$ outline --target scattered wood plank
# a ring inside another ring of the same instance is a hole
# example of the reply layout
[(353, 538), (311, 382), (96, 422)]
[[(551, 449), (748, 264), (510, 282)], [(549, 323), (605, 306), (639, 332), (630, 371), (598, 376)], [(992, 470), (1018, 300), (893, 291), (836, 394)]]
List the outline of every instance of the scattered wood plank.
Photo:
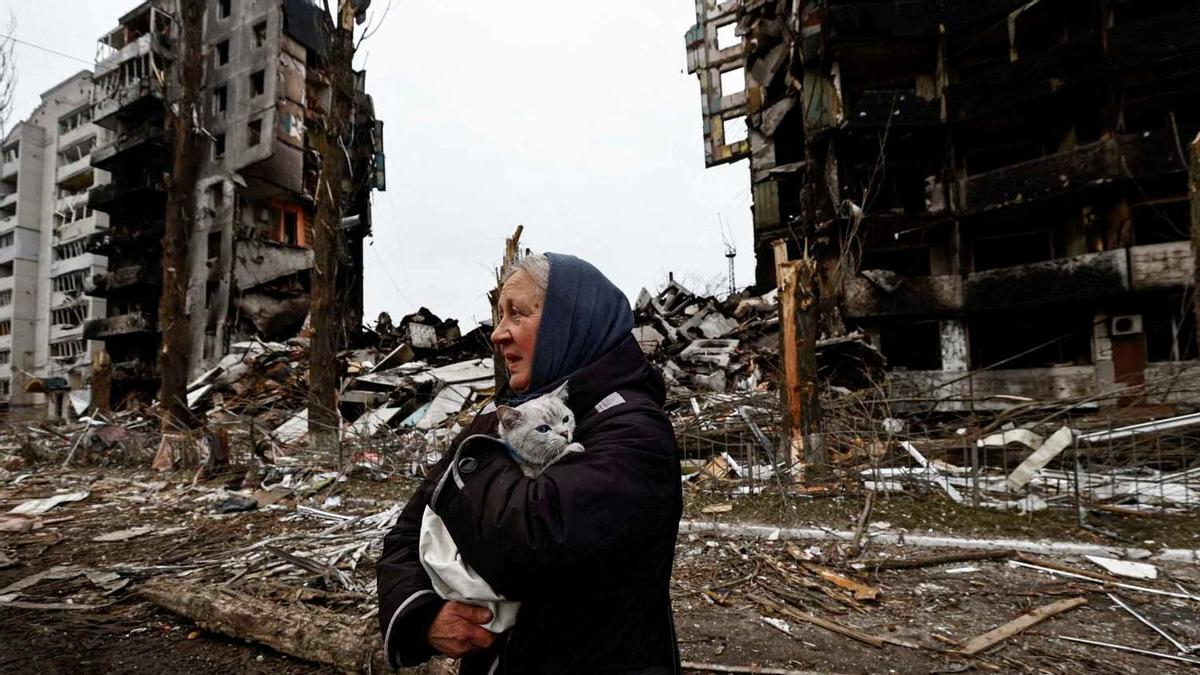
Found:
[(868, 569), (881, 570), (914, 569), (953, 563), (987, 560), (996, 560), (1016, 557), (1018, 553), (1013, 550), (976, 550), (935, 555), (923, 558), (911, 559), (894, 559), (867, 561), (862, 562)]
[(749, 594), (748, 599), (774, 612), (796, 620), (805, 622), (879, 648), (883, 647), (886, 643), (883, 639), (863, 633), (857, 630), (839, 623), (821, 618), (779, 603), (759, 595)]
[(683, 671), (719, 672), (724, 673), (755, 673), (765, 675), (807, 675), (816, 672), (767, 667), (713, 664), (689, 661), (683, 661), (680, 665)]
[(36, 610), (78, 610), (89, 611), (105, 607), (113, 603), (107, 603), (99, 605), (64, 603), (47, 603), (20, 601), (4, 601), (0, 603), (0, 607), (7, 607), (19, 609)]
[(812, 563), (801, 563), (802, 567), (811, 573), (830, 583), (844, 590), (851, 592), (856, 600), (877, 600), (881, 589), (854, 580), (826, 567)]
[(857, 558), (862, 552), (862, 541), (867, 528), (872, 511), (875, 492), (872, 491), (867, 493), (866, 499), (863, 510), (860, 514), (852, 542), (847, 554), (848, 558)]
[(1037, 608), (1009, 622), (973, 639), (964, 646), (962, 651), (965, 655), (972, 656), (986, 650), (1015, 635), (1047, 619), (1080, 606), (1087, 603), (1086, 598), (1078, 597), (1062, 600)]
[(808, 577), (789, 570), (783, 563), (769, 556), (761, 555), (760, 557), (771, 567), (777, 571), (783, 579), (798, 586), (819, 592), (832, 599), (857, 611), (864, 611), (863, 605), (848, 595), (818, 582)]
[(363, 624), (355, 625), (350, 619), (323, 609), (298, 605), (284, 606), (219, 586), (182, 585), (177, 579), (152, 579), (142, 586), (137, 593), (152, 603), (191, 620), (204, 629), (234, 638), (260, 643), (287, 655), (331, 666), (350, 672), (387, 672), (387, 664), (383, 654), (377, 629), (373, 625)]

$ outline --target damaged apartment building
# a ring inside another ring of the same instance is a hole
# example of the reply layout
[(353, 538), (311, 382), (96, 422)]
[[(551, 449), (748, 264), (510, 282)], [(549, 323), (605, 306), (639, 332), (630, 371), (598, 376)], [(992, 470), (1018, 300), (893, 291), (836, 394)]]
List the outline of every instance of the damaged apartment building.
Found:
[(86, 238), (106, 226), (106, 217), (88, 207), (88, 191), (107, 180), (105, 172), (91, 167), (90, 155), (103, 140), (101, 130), (91, 123), (92, 73), (82, 70), (41, 94), (41, 103), (28, 118), (15, 124), (0, 145), (0, 400), (14, 414), (46, 414), (51, 417), (66, 416), (73, 401), (76, 412), (87, 405), (92, 350), (84, 337), (84, 321), (106, 314), (104, 300), (83, 295), (87, 279), (104, 269), (105, 259), (85, 250)]
[[(327, 66), (332, 27), (323, 9), (309, 0), (211, 0), (205, 18), (204, 129), (210, 139), (197, 192), (197, 215), (189, 248), (190, 279), (187, 302), (191, 333), (189, 365), (192, 376), (212, 366), (236, 343), (256, 337), (276, 341), (299, 335), (308, 317), (314, 210), (313, 194), (321, 161), (307, 133), (312, 120), (331, 109), (331, 90)], [(164, 116), (174, 97), (171, 71), (178, 32), (170, 1), (160, 0), (143, 3), (119, 19), (118, 26), (100, 39), (92, 112), (94, 123), (108, 131), (110, 142), (92, 153), (92, 165), (109, 173), (112, 181), (91, 191), (89, 207), (108, 216), (108, 228), (88, 240), (88, 251), (108, 257), (108, 270), (92, 278), (87, 293), (107, 301), (107, 315), (87, 322), (85, 337), (104, 343), (111, 380), (109, 399), (114, 406), (129, 397), (151, 399), (157, 390), (158, 310), (162, 279), (161, 249), (171, 152)], [(383, 187), (382, 123), (375, 120), (371, 98), (365, 92), (365, 74), (358, 71), (342, 225), (342, 262), (338, 278), (339, 340), (343, 342), (362, 326), (362, 242), (371, 232), (370, 192)]]
[[(823, 274), (846, 328), (865, 331), (887, 358), (892, 386), (913, 399), (939, 399), (942, 410), (1011, 405), (1012, 398), (1069, 399), (1124, 392), (1131, 395), (1189, 372), (1198, 359), (1191, 293), (1194, 271), (1188, 185), (1189, 146), (1200, 130), (1200, 10), (1193, 0), (729, 0), (696, 0), (698, 22), (686, 36), (689, 69), (700, 77), (707, 165), (750, 160), (758, 287), (775, 286), (773, 242), (786, 239), (793, 259), (810, 243), (832, 252), (834, 274)], [(1191, 387), (1175, 385), (1162, 398), (1187, 396)]]

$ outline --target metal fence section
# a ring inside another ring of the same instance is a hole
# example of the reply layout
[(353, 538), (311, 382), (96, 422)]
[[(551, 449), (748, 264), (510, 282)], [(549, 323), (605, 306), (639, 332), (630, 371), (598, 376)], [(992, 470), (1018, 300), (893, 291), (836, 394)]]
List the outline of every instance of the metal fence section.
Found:
[(828, 492), (843, 494), (874, 492), (882, 496), (903, 494), (919, 498), (949, 499), (966, 507), (1035, 514), (1064, 510), (1078, 512), (1079, 525), (1096, 530), (1097, 515), (1141, 516), (1200, 513), (1200, 415), (1175, 416), (1132, 424), (1092, 412), (1080, 416), (1055, 415), (1039, 423), (998, 425), (980, 417), (897, 419), (884, 413), (854, 414), (852, 408), (831, 406), (822, 438), (830, 466), (820, 477), (808, 474), (803, 466), (789, 465), (779, 455), (781, 433), (777, 409), (770, 399), (759, 399), (701, 404), (698, 400), (676, 410), (675, 423), (680, 450), (692, 483), (717, 479), (703, 489), (727, 489), (732, 498), (777, 489), (789, 494)]

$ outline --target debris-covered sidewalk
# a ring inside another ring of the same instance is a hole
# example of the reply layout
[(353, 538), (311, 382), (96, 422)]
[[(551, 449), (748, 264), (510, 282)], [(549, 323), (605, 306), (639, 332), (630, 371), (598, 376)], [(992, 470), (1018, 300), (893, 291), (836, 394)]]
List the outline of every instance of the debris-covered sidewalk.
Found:
[[(383, 534), (416, 481), (396, 475), (386, 480), (360, 468), (349, 475), (298, 466), (252, 485), (242, 473), (195, 481), (192, 473), (86, 469), (7, 472), (0, 489), (0, 613), (9, 637), (0, 658), (4, 670), (71, 670), (81, 656), (61, 650), (64, 642), (89, 646), (82, 672), (119, 668), (208, 673), (220, 663), (245, 671), (306, 672), (315, 668), (306, 659), (365, 671), (377, 654), (373, 566)], [(963, 541), (962, 548), (927, 547), (928, 534), (903, 522), (909, 497), (882, 497), (875, 515), (897, 522), (870, 521), (857, 542), (837, 531), (843, 524), (853, 531), (857, 504), (819, 496), (792, 502), (798, 528), (747, 527), (742, 519), (778, 508), (777, 495), (742, 496), (735, 510), (706, 514), (713, 492), (689, 488), (688, 516), (680, 536), (673, 590), (681, 649), (690, 666), (703, 669), (765, 667), (822, 672), (955, 672), (966, 669), (1136, 672), (1186, 670), (1199, 657), (1189, 652), (1200, 640), (1200, 567), (1161, 559), (1161, 550), (1118, 561), (1127, 552), (1098, 540), (1086, 544), (1090, 556), (1002, 549), (971, 532), (943, 533)], [(794, 539), (806, 510), (827, 525), (822, 538)], [(1066, 638), (1154, 652), (1154, 657)]]

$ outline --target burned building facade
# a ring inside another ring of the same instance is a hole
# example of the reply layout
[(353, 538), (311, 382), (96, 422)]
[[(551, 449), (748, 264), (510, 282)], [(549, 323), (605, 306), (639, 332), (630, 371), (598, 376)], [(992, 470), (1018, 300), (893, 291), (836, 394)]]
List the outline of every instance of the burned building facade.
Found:
[[(701, 80), (706, 164), (750, 160), (758, 286), (775, 286), (773, 242), (784, 239), (794, 258), (809, 244), (823, 249), (834, 273), (822, 275), (847, 327), (864, 329), (889, 360), (891, 382), (914, 398), (939, 399), (943, 410), (1011, 405), (1011, 396), (1051, 399), (1100, 396), (1185, 374), (1198, 359), (1191, 293), (1195, 269), (1188, 190), (1189, 147), (1200, 128), (1200, 6), (1184, 1), (946, 0), (696, 0), (698, 23), (686, 34), (689, 68)], [(1187, 395), (1177, 386), (1165, 398)]]
[[(307, 0), (211, 0), (204, 21), (205, 66), (202, 126), (210, 141), (197, 190), (197, 218), (191, 230), (187, 305), (191, 332), (189, 366), (192, 376), (211, 367), (237, 342), (256, 337), (275, 340), (300, 334), (308, 317), (315, 189), (320, 162), (308, 132), (312, 120), (330, 110), (331, 94), (327, 63), (332, 27), (323, 9)], [(162, 283), (161, 248), (171, 151), (165, 116), (176, 95), (171, 72), (177, 30), (169, 0), (144, 3), (121, 18), (117, 27), (100, 40), (93, 111), (95, 123), (111, 131), (112, 142), (93, 153), (93, 165), (112, 173), (112, 182), (91, 194), (90, 207), (109, 216), (109, 229), (92, 237), (88, 249), (108, 257), (108, 271), (95, 276), (87, 292), (107, 300), (108, 316), (88, 323), (87, 337), (104, 342), (111, 363), (113, 404), (128, 395), (152, 396), (157, 389), (158, 309)], [(365, 73), (356, 73), (357, 92), (345, 189), (341, 269), (337, 283), (342, 323), (334, 328), (341, 339), (362, 326), (362, 241), (371, 231), (370, 192), (382, 184), (382, 123), (375, 121), (371, 98), (365, 92)]]

